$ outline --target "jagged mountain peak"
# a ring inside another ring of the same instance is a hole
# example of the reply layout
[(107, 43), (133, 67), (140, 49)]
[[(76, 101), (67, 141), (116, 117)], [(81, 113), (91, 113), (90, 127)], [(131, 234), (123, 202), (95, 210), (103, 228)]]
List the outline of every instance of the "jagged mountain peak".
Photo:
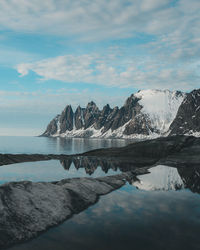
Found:
[(102, 111), (102, 115), (104, 115), (110, 112), (111, 112), (112, 109), (109, 104), (107, 104), (103, 107)]
[[(66, 105), (66, 106), (63, 111), (62, 113), (64, 114), (65, 112), (65, 114), (69, 112), (73, 112), (72, 106), (70, 105)], [(61, 113), (61, 115), (62, 115), (62, 114)]]
[(127, 98), (124, 104), (124, 106), (131, 106), (136, 104), (141, 98), (138, 98), (135, 94), (131, 94), (131, 96)]
[(109, 104), (107, 104), (102, 108), (105, 109), (110, 109), (111, 108)]
[(95, 107), (97, 107), (96, 103), (93, 101), (92, 101), (88, 103), (86, 108)]
[(117, 107), (111, 108), (109, 104), (107, 104), (100, 110), (94, 101), (89, 102), (85, 108), (77, 107), (74, 113), (70, 105), (67, 105), (66, 107), (59, 117), (52, 120), (45, 131), (44, 136), (90, 137), (119, 138), (131, 138), (136, 136), (153, 137), (162, 135), (167, 132), (169, 127), (176, 115), (177, 111), (185, 96), (185, 94), (179, 91), (161, 90), (141, 90), (136, 93), (129, 96), (122, 107)]

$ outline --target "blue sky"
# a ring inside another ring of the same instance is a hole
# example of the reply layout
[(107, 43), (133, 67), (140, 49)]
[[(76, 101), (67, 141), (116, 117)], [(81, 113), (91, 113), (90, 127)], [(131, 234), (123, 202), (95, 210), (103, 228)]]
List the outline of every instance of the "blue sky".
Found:
[(0, 7), (0, 131), (0, 135), (36, 135), (41, 133), (49, 121), (69, 103), (75, 108), (79, 104), (84, 106), (93, 99), (100, 107), (109, 102), (112, 106), (122, 105), (125, 99), (132, 93), (142, 89), (166, 89), (188, 91), (199, 87), (200, 51), (200, 0), (92, 0), (48, 0), (44, 1), (36, 0), (0, 0)]

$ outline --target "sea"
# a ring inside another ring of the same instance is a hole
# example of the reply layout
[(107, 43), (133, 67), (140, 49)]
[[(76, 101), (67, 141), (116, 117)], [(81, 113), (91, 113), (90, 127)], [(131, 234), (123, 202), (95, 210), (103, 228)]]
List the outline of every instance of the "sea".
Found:
[[(144, 175), (138, 175), (136, 179), (128, 182), (121, 188), (106, 195), (100, 197), (99, 201), (92, 206), (55, 227), (51, 228), (37, 237), (24, 243), (17, 244), (7, 249), (18, 250), (63, 250), (67, 249), (72, 250), (120, 250), (125, 249), (148, 250), (194, 250), (200, 249), (200, 239), (199, 235), (200, 223), (200, 170), (191, 167), (189, 170), (182, 167), (178, 169), (169, 166), (157, 165), (149, 168), (149, 173)], [(19, 163), (4, 166), (0, 166), (0, 185), (12, 181), (30, 180), (34, 182), (41, 181), (45, 182), (59, 180), (66, 178), (81, 177), (89, 177), (93, 178), (101, 176), (107, 176), (121, 173), (122, 170), (117, 165), (112, 167), (101, 165), (104, 163), (89, 163), (78, 168), (73, 161), (68, 167), (64, 162), (56, 160)], [(23, 154), (30, 154), (34, 153), (45, 154), (71, 154), (80, 153), (99, 148), (118, 147), (124, 146), (133, 142), (129, 140), (115, 139), (111, 140), (97, 139), (81, 139), (75, 138), (71, 139), (59, 138), (33, 137), (12, 137), (2, 136), (0, 139), (0, 153)]]

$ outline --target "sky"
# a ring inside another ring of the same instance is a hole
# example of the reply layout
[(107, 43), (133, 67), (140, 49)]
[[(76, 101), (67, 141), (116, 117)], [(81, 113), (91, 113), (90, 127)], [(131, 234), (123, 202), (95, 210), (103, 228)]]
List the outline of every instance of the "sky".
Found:
[(77, 105), (86, 106), (89, 101), (93, 100), (101, 108), (108, 102), (112, 107), (116, 105), (121, 106), (129, 95), (141, 89), (162, 89), (179, 90), (188, 92), (199, 87), (200, 69), (200, 0), (194, 0), (47, 0), (0, 0), (0, 135), (38, 135), (42, 133), (48, 123), (54, 116), (62, 111), (67, 104), (71, 104), (74, 110)]

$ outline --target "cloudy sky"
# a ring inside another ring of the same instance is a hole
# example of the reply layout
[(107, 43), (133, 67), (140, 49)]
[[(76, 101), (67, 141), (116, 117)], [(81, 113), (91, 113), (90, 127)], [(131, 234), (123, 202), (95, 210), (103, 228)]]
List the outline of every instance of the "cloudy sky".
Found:
[(0, 0), (0, 7), (0, 135), (36, 135), (41, 133), (51, 118), (62, 110), (68, 104), (85, 106), (89, 100), (93, 100), (101, 107), (108, 102), (112, 105), (122, 105), (126, 97), (137, 90), (151, 88), (189, 91), (195, 88), (199, 88), (200, 66), (200, 0), (194, 0), (72, 0)]

